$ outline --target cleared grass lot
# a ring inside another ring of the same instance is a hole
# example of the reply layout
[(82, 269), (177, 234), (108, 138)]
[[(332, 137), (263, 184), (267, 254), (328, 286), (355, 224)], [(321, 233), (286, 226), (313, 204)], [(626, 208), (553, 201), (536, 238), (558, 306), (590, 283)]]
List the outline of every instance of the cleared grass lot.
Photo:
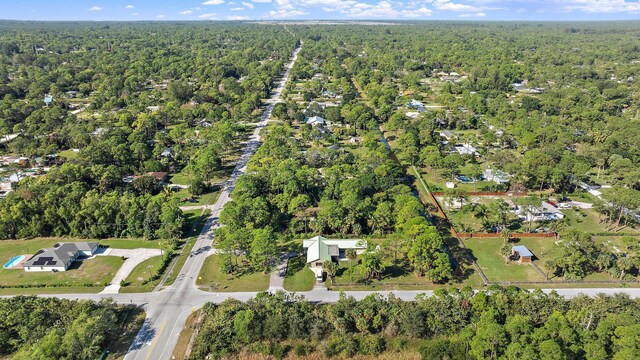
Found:
[[(465, 244), (475, 258), (477, 263), (490, 281), (498, 282), (503, 281), (543, 281), (546, 279), (534, 270), (533, 265), (527, 264), (521, 264), (516, 261), (505, 264), (504, 257), (500, 254), (500, 249), (503, 243), (502, 239), (496, 238), (483, 239), (479, 238), (464, 240)], [(530, 249), (538, 257), (538, 253), (534, 249)], [(551, 239), (546, 239), (549, 241), (553, 244)]]
[(253, 273), (245, 272), (241, 269), (237, 272), (233, 274), (225, 274), (220, 271), (221, 256), (217, 255), (211, 255), (205, 259), (204, 263), (197, 280), (196, 284), (200, 289), (205, 291), (228, 292), (266, 291), (269, 286), (269, 282), (270, 274), (265, 274), (261, 272), (257, 272)]

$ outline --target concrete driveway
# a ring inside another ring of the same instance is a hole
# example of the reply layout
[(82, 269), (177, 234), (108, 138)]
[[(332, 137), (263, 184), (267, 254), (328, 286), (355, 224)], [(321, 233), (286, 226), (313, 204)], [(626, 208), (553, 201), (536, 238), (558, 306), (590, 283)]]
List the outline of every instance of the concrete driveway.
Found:
[(108, 286), (99, 294), (118, 294), (120, 287), (120, 282), (126, 279), (131, 272), (137, 265), (146, 260), (153, 257), (162, 255), (161, 249), (138, 248), (140, 249), (113, 249), (109, 248), (96, 256), (112, 256), (125, 257), (126, 259), (111, 281), (109, 286)]

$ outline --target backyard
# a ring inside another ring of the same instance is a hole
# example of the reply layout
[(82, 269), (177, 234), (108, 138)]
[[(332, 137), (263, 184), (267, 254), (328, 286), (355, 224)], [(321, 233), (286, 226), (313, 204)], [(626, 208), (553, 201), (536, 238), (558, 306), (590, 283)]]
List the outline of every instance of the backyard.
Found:
[[(505, 259), (501, 254), (500, 249), (503, 244), (503, 240), (499, 238), (472, 238), (463, 241), (470, 251), (481, 269), (487, 277), (489, 281), (495, 282), (508, 281), (545, 281), (545, 277), (536, 272), (532, 265), (526, 264), (521, 264), (514, 260), (505, 265)], [(530, 249), (536, 257), (542, 256), (541, 253), (532, 248)], [(549, 239), (543, 239), (549, 243), (553, 244), (553, 240)]]

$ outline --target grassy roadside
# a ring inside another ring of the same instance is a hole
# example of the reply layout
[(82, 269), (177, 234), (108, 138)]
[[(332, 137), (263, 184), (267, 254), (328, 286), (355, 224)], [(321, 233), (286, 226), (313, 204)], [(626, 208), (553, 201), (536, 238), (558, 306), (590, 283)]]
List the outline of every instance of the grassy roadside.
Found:
[(169, 286), (173, 284), (185, 263), (195, 244), (197, 237), (190, 237), (183, 246), (183, 247), (181, 252), (175, 261), (173, 267), (167, 277), (164, 284), (165, 286)]
[(142, 262), (135, 267), (128, 276), (125, 281), (127, 285), (120, 288), (120, 293), (127, 293), (150, 292), (154, 289), (158, 281), (143, 283), (151, 277), (162, 264), (162, 256), (155, 256)]
[(175, 347), (172, 354), (172, 359), (184, 359), (186, 354), (189, 343), (192, 337), (197, 325), (197, 321), (202, 311), (200, 310), (192, 312), (186, 319), (185, 325), (179, 336)]
[(197, 280), (196, 284), (200, 289), (205, 291), (228, 292), (242, 292), (265, 291), (268, 289), (269, 285), (270, 274), (266, 274), (259, 272), (242, 272), (242, 270), (233, 274), (225, 274), (220, 271), (220, 265), (221, 257), (218, 255), (211, 255), (205, 259), (204, 263)]

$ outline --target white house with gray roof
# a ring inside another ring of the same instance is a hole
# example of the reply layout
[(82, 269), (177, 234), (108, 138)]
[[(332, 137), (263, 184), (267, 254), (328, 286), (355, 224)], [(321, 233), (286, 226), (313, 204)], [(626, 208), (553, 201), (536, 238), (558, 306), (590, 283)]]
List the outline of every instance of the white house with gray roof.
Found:
[(89, 257), (95, 254), (100, 244), (96, 242), (74, 242), (72, 243), (57, 243), (51, 248), (45, 248), (40, 250), (29, 259), (23, 266), (24, 270), (28, 272), (50, 272), (65, 271), (70, 267), (72, 263), (80, 258)]

